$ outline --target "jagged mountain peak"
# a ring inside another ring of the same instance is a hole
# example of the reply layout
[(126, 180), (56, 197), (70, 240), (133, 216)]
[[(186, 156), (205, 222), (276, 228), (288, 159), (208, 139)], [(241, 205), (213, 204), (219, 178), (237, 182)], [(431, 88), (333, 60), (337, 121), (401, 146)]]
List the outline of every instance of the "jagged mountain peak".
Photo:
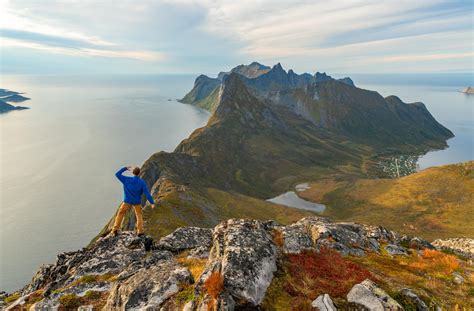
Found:
[(218, 99), (212, 119), (221, 119), (232, 115), (241, 117), (242, 120), (253, 120), (261, 114), (261, 109), (263, 105), (255, 96), (251, 94), (247, 87), (242, 80), (242, 77), (236, 73), (231, 73), (230, 75), (226, 76), (218, 92)]
[(272, 69), (281, 70), (285, 71), (284, 70), (280, 62), (277, 63), (277, 64), (272, 67)]
[(217, 79), (222, 80), (228, 75), (233, 72), (241, 75), (247, 78), (255, 78), (259, 76), (268, 72), (271, 68), (267, 66), (261, 64), (257, 62), (252, 62), (251, 64), (247, 65), (242, 64), (235, 67), (228, 72), (220, 72), (218, 75)]

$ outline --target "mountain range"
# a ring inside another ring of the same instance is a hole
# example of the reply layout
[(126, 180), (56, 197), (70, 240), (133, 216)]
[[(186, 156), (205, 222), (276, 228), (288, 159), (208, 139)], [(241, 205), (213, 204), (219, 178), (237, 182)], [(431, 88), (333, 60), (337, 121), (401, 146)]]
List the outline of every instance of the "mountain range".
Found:
[[(258, 219), (275, 219), (286, 224), (308, 215), (308, 211), (293, 209), (269, 203), (265, 200), (285, 192), (302, 182), (315, 181), (327, 178), (374, 178), (385, 177), (378, 165), (380, 158), (400, 154), (421, 154), (429, 150), (446, 147), (446, 140), (454, 135), (436, 121), (422, 103), (405, 104), (395, 96), (383, 97), (376, 92), (358, 88), (344, 81), (340, 81), (323, 74), (296, 74), (292, 71), (285, 72), (279, 63), (271, 68), (253, 62), (248, 66), (238, 66), (229, 73), (220, 73), (219, 78), (213, 79), (202, 75), (198, 77), (192, 90), (183, 98), (182, 102), (206, 108), (212, 112), (207, 125), (196, 130), (178, 145), (173, 153), (159, 152), (151, 156), (142, 166), (142, 176), (147, 183), (153, 195), (160, 203), (160, 208), (146, 213), (148, 231), (158, 238), (178, 227), (186, 225), (212, 226), (225, 219), (232, 217), (250, 217)], [(134, 217), (130, 214), (129, 229), (134, 227)]]

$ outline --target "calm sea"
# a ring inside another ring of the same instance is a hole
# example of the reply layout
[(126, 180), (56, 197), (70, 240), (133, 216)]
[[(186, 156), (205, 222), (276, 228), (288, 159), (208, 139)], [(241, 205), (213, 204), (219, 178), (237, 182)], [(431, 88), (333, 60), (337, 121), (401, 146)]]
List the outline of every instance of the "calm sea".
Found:
[[(191, 106), (177, 103), (175, 99), (183, 96), (192, 86), (195, 76), (161, 75), (67, 76), (1, 75), (0, 87), (25, 92), (32, 100), (23, 104), (33, 109), (0, 115), (0, 156), (0, 290), (12, 291), (24, 285), (41, 264), (53, 262), (57, 252), (81, 248), (95, 236), (115, 211), (121, 200), (121, 188), (114, 176), (116, 170), (125, 165), (140, 165), (153, 153), (160, 150), (170, 151), (196, 128), (205, 125), (209, 114)], [(450, 149), (428, 153), (419, 163), (424, 167), (473, 159), (474, 109), (474, 97), (457, 92), (463, 88), (473, 84), (471, 75), (399, 76), (351, 75), (358, 86), (379, 91), (383, 96), (395, 94), (406, 102), (423, 101), (436, 119), (453, 131), (457, 136), (449, 141)]]
[(53, 262), (57, 252), (77, 249), (86, 245), (99, 231), (114, 213), (121, 200), (121, 186), (113, 174), (124, 165), (140, 165), (150, 156), (159, 150), (171, 151), (195, 129), (204, 125), (208, 118), (208, 112), (174, 101), (192, 88), (195, 76), (125, 76), (2, 76), (1, 87), (23, 92), (33, 100), (21, 103), (32, 108), (0, 115), (1, 147), (0, 196), (0, 290), (10, 291), (21, 287), (30, 279), (40, 264)]

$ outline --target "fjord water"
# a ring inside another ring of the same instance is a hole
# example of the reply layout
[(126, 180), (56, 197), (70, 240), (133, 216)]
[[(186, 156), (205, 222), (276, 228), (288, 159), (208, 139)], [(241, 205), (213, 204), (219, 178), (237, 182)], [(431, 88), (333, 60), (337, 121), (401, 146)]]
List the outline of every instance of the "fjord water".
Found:
[(0, 115), (1, 146), (0, 197), (0, 290), (12, 291), (26, 284), (41, 264), (53, 262), (57, 252), (78, 249), (86, 245), (113, 215), (122, 198), (121, 186), (113, 174), (124, 165), (140, 165), (150, 156), (159, 150), (171, 151), (195, 129), (204, 125), (209, 117), (208, 113), (189, 105), (180, 104), (174, 100), (192, 88), (195, 76), (32, 76), (10, 76), (2, 75), (0, 87), (23, 92), (33, 100), (21, 104), (32, 108)]
[[(121, 187), (113, 175), (118, 168), (127, 164), (141, 165), (150, 155), (159, 150), (170, 151), (196, 128), (204, 125), (208, 117), (206, 112), (168, 99), (180, 98), (191, 89), (195, 76), (154, 76), (150, 75), (84, 76), (1, 76), (0, 87), (25, 92), (32, 100), (23, 104), (33, 109), (0, 115), (1, 150), (0, 185), (0, 290), (11, 291), (24, 285), (31, 277), (40, 264), (52, 262), (58, 252), (82, 248), (98, 232), (114, 213), (121, 200)], [(419, 77), (411, 80), (405, 76), (351, 75), (359, 87), (375, 90), (385, 96), (395, 94), (406, 102), (423, 101), (437, 120), (454, 132), (456, 137), (448, 141), (450, 148), (429, 153), (419, 161), (422, 167), (458, 162), (473, 159), (474, 97), (457, 92), (472, 83), (470, 75), (448, 75)]]

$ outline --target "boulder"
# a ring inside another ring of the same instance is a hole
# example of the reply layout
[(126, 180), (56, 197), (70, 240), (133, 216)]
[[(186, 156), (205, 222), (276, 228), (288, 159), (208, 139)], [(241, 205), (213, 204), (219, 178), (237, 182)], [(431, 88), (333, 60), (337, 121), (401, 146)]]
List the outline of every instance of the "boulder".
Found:
[(416, 310), (421, 311), (427, 311), (430, 309), (429, 308), (424, 301), (420, 298), (418, 296), (414, 291), (408, 288), (405, 288), (401, 290), (400, 295), (408, 302), (416, 308)]
[(179, 228), (170, 234), (160, 239), (156, 246), (156, 248), (168, 250), (174, 252), (178, 252), (198, 248), (205, 249), (209, 250), (211, 246), (212, 240), (212, 229), (205, 228), (191, 227), (183, 227)]
[(194, 280), (189, 270), (178, 265), (174, 260), (161, 262), (149, 268), (144, 268), (129, 277), (115, 283), (111, 289), (104, 310), (158, 310), (167, 299), (173, 295), (179, 292), (183, 284), (192, 284)]
[(224, 291), (232, 296), (236, 304), (256, 306), (262, 302), (263, 298), (277, 268), (276, 263), (277, 249), (273, 242), (271, 234), (271, 228), (263, 222), (254, 220), (235, 219), (231, 219), (221, 223), (215, 227), (213, 234), (213, 245), (211, 249), (209, 259), (205, 269), (199, 281), (200, 285), (204, 284), (207, 278), (214, 272), (219, 272), (224, 279)]
[(32, 282), (22, 289), (23, 296), (44, 287), (48, 289), (45, 296), (56, 289), (63, 287), (86, 275), (102, 275), (107, 273), (114, 274), (119, 273), (131, 264), (145, 263), (142, 260), (146, 258), (146, 252), (144, 249), (143, 240), (130, 232), (125, 232), (117, 236), (109, 236), (99, 239), (89, 248), (84, 248), (78, 251), (60, 253), (57, 257), (55, 264), (42, 266), (34, 276)]
[(328, 294), (323, 294), (325, 295), (321, 295), (312, 302), (311, 306), (314, 308), (316, 308), (321, 311), (336, 311), (337, 309), (334, 305), (332, 300)]
[(347, 222), (333, 223), (324, 217), (310, 216), (302, 219), (296, 223), (286, 227), (283, 231), (285, 239), (284, 249), (288, 252), (296, 253), (308, 248), (315, 247), (318, 249), (322, 247), (330, 248), (339, 252), (343, 255), (350, 255), (361, 256), (365, 255), (366, 251), (373, 251), (377, 252), (381, 249), (379, 241), (387, 242), (399, 245), (399, 238), (397, 234), (380, 226), (373, 226)]
[(389, 244), (385, 246), (385, 250), (388, 251), (386, 252), (392, 256), (396, 256), (399, 255), (403, 256), (407, 256), (408, 254), (407, 250), (403, 247), (399, 245), (393, 244)]
[(464, 279), (461, 275), (462, 274), (456, 273), (458, 272), (453, 272), (452, 274), (453, 278), (453, 282), (458, 285), (459, 285), (463, 284), (465, 280)]
[(474, 260), (474, 239), (470, 238), (449, 238), (447, 239), (437, 239), (432, 243), (437, 249), (442, 250), (446, 250), (451, 251), (460, 256)]
[(403, 310), (403, 308), (392, 298), (384, 291), (369, 279), (367, 279), (362, 282), (353, 286), (353, 287), (348, 294), (347, 297), (348, 302), (355, 303), (364, 307), (372, 311), (397, 310)]
[(314, 246), (313, 240), (312, 240), (310, 235), (304, 226), (300, 224), (293, 224), (288, 226), (277, 229), (281, 231), (284, 239), (283, 247), (283, 251), (287, 253), (299, 253), (304, 250), (313, 248)]

